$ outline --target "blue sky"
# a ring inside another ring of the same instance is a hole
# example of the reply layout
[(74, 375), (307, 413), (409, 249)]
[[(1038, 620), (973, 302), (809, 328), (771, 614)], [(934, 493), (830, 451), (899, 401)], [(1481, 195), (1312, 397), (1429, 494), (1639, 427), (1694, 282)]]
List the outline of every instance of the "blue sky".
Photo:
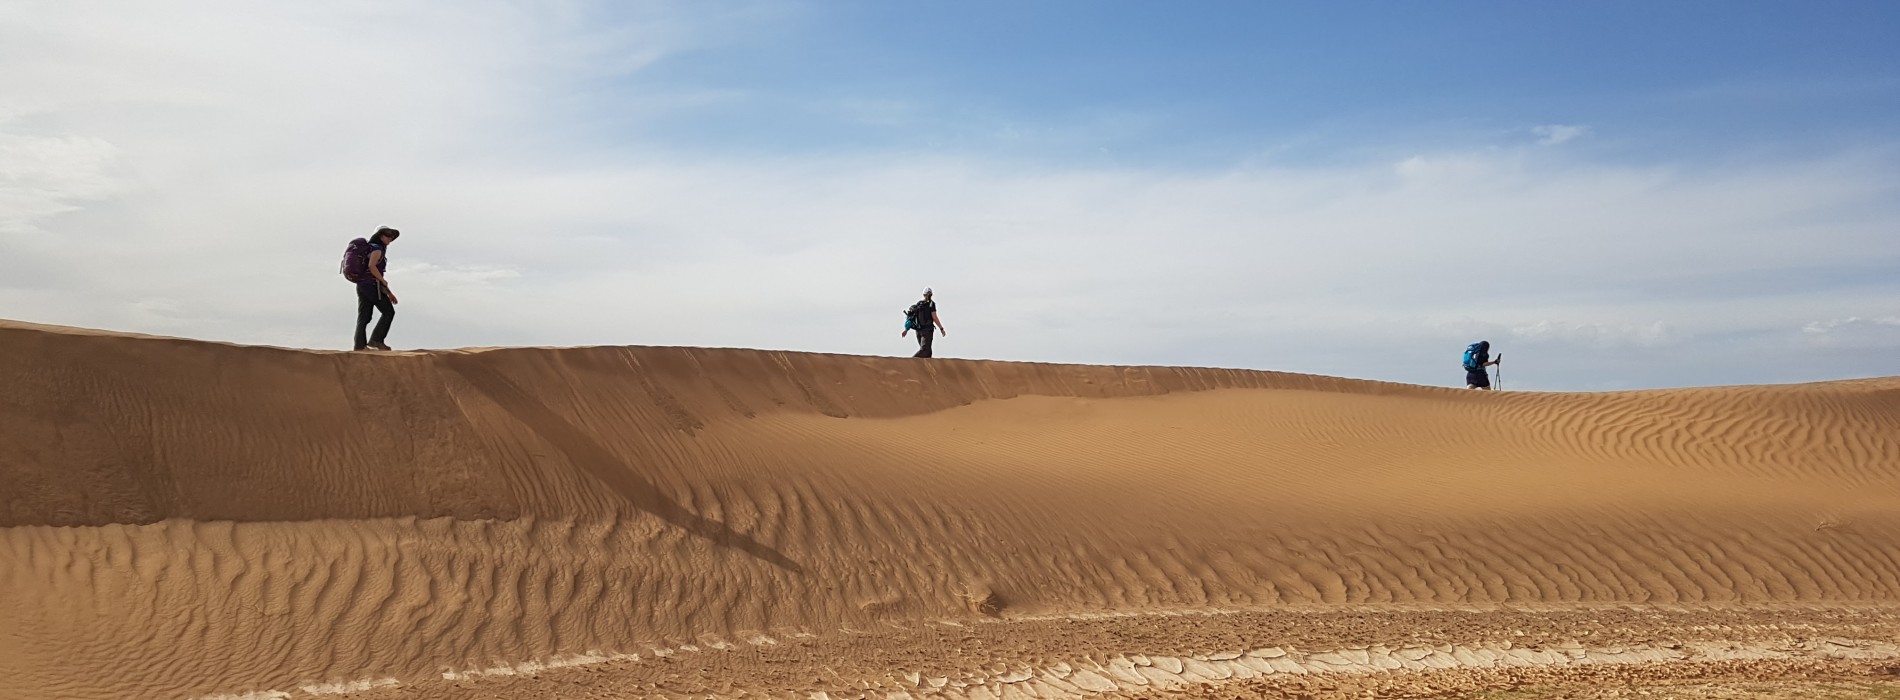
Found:
[(343, 242), (386, 224), (405, 229), (391, 275), (404, 300), (391, 342), (403, 347), (596, 344), (706, 345), (908, 355), (897, 314), (924, 285), (937, 287), (950, 333), (938, 346), (945, 356), (1037, 361), (1250, 367), (1452, 385), (1463, 344), (1487, 337), (1509, 356), (1512, 388), (1582, 390), (1797, 381), (1900, 374), (1900, 6), (1889, 3), (981, 3), (199, 2), (175, 7), (23, 1), (0, 8), (0, 317), (273, 345), (346, 348), (354, 299), (333, 272)]
[(655, 131), (702, 148), (776, 152), (855, 150), (1005, 151), (1031, 157), (1184, 167), (1220, 167), (1258, 156), (1300, 161), (1361, 157), (1422, 139), (1486, 146), (1530, 124), (1579, 122), (1618, 136), (1600, 151), (1627, 159), (1673, 155), (1733, 156), (1704, 149), (1753, 141), (1762, 149), (1891, 138), (1892, 117), (1900, 104), (1896, 9), (1885, 3), (1832, 3), (1822, 11), (1795, 3), (1592, 3), (1569, 6), (1523, 3), (1209, 3), (1191, 12), (1161, 3), (894, 4), (865, 2), (783, 9), (769, 20), (781, 30), (713, 50), (669, 57), (615, 85), (620, 89), (728, 93), (731, 101), (683, 113), (629, 135), (648, 141)]

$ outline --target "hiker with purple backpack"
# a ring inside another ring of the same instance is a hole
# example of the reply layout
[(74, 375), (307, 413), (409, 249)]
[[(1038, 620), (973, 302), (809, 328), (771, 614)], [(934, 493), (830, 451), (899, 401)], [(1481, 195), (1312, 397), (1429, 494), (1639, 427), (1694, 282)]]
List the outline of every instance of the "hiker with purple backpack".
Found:
[[(341, 267), (342, 275), (357, 286), (358, 314), (355, 330), (354, 350), (391, 350), (385, 343), (395, 311), (396, 297), (389, 289), (384, 273), (387, 266), (386, 247), (400, 235), (399, 230), (381, 226), (371, 237), (352, 240), (348, 245)], [(380, 311), (381, 315), (372, 335), (365, 335), (373, 311)]]

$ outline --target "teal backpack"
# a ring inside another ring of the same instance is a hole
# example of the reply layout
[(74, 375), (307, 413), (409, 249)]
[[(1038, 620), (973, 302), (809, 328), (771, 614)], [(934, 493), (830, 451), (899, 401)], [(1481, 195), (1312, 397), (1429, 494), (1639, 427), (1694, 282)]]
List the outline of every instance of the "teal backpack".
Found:
[(1462, 364), (1467, 371), (1478, 371), (1483, 369), (1488, 359), (1489, 344), (1487, 340), (1469, 345), (1464, 354)]

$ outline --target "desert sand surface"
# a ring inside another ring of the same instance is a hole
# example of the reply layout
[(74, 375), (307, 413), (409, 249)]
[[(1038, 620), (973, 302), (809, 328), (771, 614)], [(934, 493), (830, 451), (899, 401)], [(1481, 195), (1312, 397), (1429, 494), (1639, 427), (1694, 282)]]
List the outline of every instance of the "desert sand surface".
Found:
[(1256, 697), (1320, 698), (1895, 697), (1900, 660), (1900, 379), (1592, 394), (1481, 392), (1258, 371), (898, 359), (732, 349), (621, 347), (488, 349), (368, 354), (258, 348), (0, 321), (0, 698), (881, 698)]

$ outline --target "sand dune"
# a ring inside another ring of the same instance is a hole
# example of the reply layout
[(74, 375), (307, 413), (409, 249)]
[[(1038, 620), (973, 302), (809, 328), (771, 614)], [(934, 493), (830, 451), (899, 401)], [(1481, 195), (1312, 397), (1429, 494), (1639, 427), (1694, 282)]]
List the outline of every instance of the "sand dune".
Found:
[(1900, 379), (1602, 394), (1486, 393), (1268, 372), (895, 359), (689, 348), (494, 349), (374, 355), (283, 350), (5, 323), (0, 339), (0, 697), (192, 697), (266, 689), (352, 691), (510, 664), (707, 645), (752, 646), (954, 621), (1077, 619), (1166, 612), (1359, 607), (1725, 605), (1882, 609), (1900, 599)]

